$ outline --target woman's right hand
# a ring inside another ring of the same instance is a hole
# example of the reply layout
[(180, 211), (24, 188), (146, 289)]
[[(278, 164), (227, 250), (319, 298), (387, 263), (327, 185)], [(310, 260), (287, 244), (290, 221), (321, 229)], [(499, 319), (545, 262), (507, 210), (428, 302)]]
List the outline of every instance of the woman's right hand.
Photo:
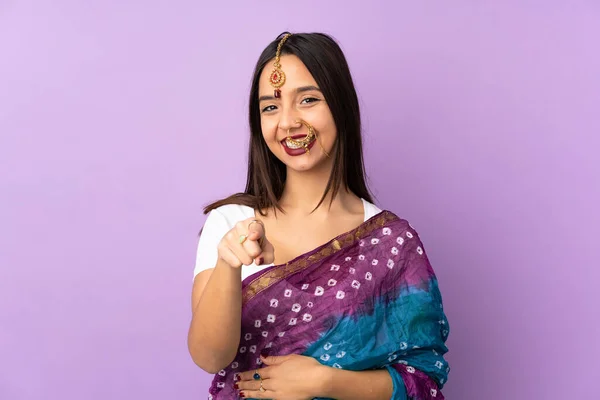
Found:
[[(233, 268), (239, 268), (243, 265), (250, 265), (254, 262), (258, 265), (274, 263), (274, 249), (272, 245), (266, 237), (264, 227), (261, 222), (251, 222), (257, 221), (254, 217), (246, 220), (238, 222), (235, 227), (228, 232), (222, 239), (218, 246), (218, 253), (220, 258)], [(246, 234), (246, 238), (241, 244), (241, 240)]]

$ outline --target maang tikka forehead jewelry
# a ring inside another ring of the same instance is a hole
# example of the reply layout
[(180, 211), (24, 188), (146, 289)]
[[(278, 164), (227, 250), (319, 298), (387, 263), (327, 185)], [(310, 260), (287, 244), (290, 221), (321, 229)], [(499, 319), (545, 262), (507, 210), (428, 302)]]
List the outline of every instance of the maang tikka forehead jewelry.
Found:
[(280, 88), (284, 85), (286, 78), (285, 73), (281, 70), (280, 57), (281, 53), (281, 49), (286, 40), (292, 35), (288, 32), (280, 41), (277, 48), (273, 70), (270, 76), (270, 82), (274, 89), (274, 98), (281, 98), (281, 92)]

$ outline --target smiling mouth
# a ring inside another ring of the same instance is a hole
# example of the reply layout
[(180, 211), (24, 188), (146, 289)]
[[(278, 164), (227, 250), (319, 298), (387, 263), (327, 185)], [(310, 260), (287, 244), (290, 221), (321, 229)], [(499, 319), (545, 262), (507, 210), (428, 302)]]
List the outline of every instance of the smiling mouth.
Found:
[(296, 135), (287, 137), (282, 140), (282, 144), (291, 149), (295, 149), (306, 148), (315, 140), (316, 136), (311, 132), (307, 135)]
[(294, 136), (285, 138), (282, 142), (286, 146), (291, 149), (297, 149), (304, 148), (309, 145), (312, 140), (311, 139), (308, 135), (296, 135)]
[(302, 144), (302, 145), (290, 143), (288, 145), (288, 141), (284, 139), (281, 143), (281, 145), (287, 155), (295, 157), (296, 156), (301, 156), (306, 154), (310, 154), (310, 151), (316, 142), (316, 138), (307, 144)]

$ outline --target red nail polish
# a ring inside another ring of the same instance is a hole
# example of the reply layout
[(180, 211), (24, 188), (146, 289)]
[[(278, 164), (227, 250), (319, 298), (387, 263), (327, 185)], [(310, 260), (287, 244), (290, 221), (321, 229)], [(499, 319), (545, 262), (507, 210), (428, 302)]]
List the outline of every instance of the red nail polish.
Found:
[(234, 387), (237, 391), (239, 389), (239, 385), (236, 381), (236, 383), (234, 383)]
[(262, 257), (261, 256), (258, 260), (258, 265), (262, 265), (264, 262), (264, 258)]
[(240, 393), (239, 395), (241, 398), (245, 398), (245, 397), (244, 393)]

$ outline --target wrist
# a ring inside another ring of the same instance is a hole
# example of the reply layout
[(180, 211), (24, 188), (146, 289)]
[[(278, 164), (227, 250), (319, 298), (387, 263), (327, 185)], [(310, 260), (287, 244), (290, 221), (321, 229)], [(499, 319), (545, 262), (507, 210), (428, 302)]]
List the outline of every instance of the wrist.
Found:
[(233, 271), (237, 272), (241, 274), (241, 267), (238, 267), (230, 265), (227, 261), (220, 257), (219, 257), (215, 268), (224, 269), (228, 270), (229, 271)]
[(318, 368), (317, 373), (315, 393), (315, 397), (319, 397), (332, 398), (331, 394), (333, 393), (333, 388), (336, 374), (341, 370), (323, 365)]

